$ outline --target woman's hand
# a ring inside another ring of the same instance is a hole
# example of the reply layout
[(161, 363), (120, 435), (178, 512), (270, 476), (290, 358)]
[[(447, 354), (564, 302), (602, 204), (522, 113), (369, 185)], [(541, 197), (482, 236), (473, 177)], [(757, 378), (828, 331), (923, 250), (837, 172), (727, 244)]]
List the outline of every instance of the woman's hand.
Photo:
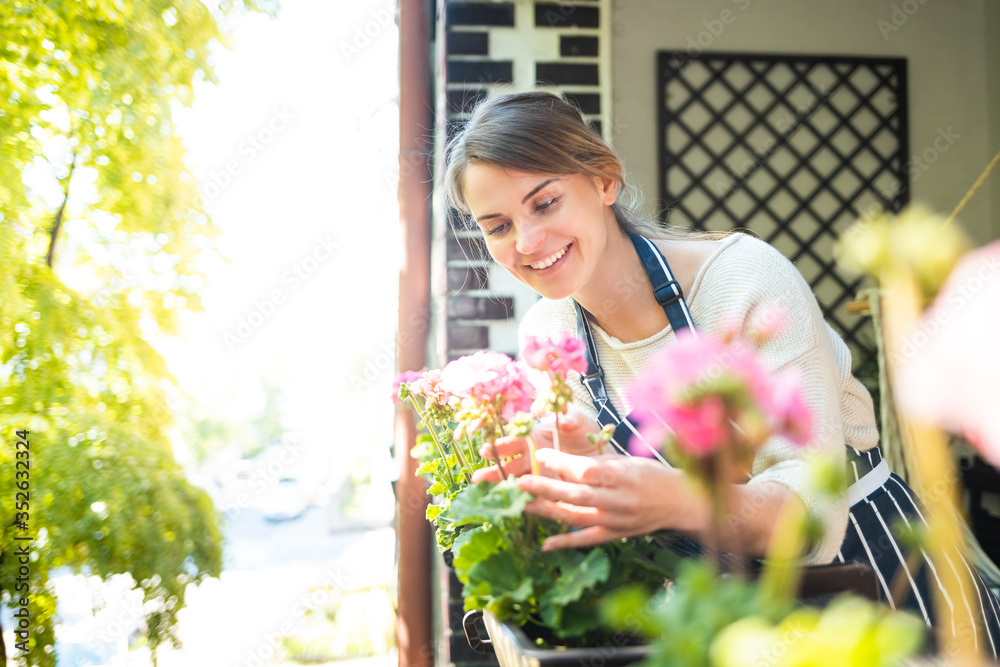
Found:
[[(601, 427), (596, 421), (570, 407), (566, 415), (561, 415), (559, 419), (560, 449), (565, 452), (582, 456), (597, 456), (597, 447), (586, 438), (588, 434), (599, 432)], [(529, 450), (526, 438), (511, 436), (496, 439), (496, 449), (500, 457), (506, 459), (519, 455), (517, 459), (505, 461), (503, 465), (504, 471), (509, 475), (519, 476), (531, 473)], [(554, 448), (555, 420), (550, 418), (533, 427), (531, 437), (537, 450)], [(472, 482), (500, 481), (500, 472), (496, 465), (475, 471)], [(484, 444), (479, 452), (482, 457), (488, 459), (496, 459), (493, 450), (488, 444)]]
[(529, 512), (584, 528), (578, 531), (548, 537), (542, 547), (546, 550), (593, 545), (624, 537), (647, 534), (666, 528), (683, 530), (696, 527), (704, 518), (705, 507), (694, 498), (682, 473), (651, 459), (610, 455), (595, 458), (578, 456), (552, 450), (538, 451), (539, 464), (547, 474), (561, 477), (528, 475), (518, 478), (517, 485), (536, 497), (526, 508)]
[(730, 484), (726, 519), (712, 528), (710, 500), (681, 471), (647, 458), (617, 456), (583, 457), (547, 449), (536, 454), (543, 474), (522, 476), (517, 479), (518, 487), (534, 495), (525, 510), (583, 529), (546, 538), (544, 550), (593, 545), (625, 537), (649, 534), (664, 529), (675, 530), (702, 542), (715, 541), (723, 551), (763, 557), (768, 551), (777, 519), (783, 514), (786, 504), (796, 505), (803, 515), (806, 510), (803, 501), (785, 485), (770, 481), (757, 484)]

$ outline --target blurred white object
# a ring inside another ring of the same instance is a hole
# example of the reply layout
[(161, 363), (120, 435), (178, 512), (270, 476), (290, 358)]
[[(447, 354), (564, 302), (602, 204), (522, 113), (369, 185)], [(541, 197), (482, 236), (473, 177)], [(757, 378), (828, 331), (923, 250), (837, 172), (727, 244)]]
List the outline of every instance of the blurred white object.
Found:
[(113, 637), (104, 636), (89, 627), (93, 624), (79, 623), (70, 626), (56, 625), (56, 667), (106, 667), (127, 665), (129, 656), (127, 639), (121, 636)]
[(952, 272), (931, 307), (927, 309), (915, 327), (905, 335), (896, 360), (897, 374), (894, 388), (899, 408), (913, 419), (935, 424), (946, 430), (963, 434), (993, 466), (1000, 468), (1000, 347), (997, 342), (1000, 331), (1000, 241), (996, 241), (964, 256)]
[(265, 519), (272, 521), (279, 521), (295, 519), (302, 515), (308, 507), (308, 499), (305, 489), (298, 479), (285, 477), (281, 479), (262, 500), (261, 506)]

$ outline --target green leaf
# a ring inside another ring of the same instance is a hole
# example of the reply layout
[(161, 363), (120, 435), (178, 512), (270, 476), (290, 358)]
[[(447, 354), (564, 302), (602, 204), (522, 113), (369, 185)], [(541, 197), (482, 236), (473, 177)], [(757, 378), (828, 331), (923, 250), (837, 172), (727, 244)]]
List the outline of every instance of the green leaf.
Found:
[(483, 482), (468, 487), (458, 494), (452, 502), (451, 516), (456, 525), (495, 522), (508, 517), (520, 517), (532, 496), (516, 487), (513, 478), (496, 484)]
[(414, 474), (420, 475), (423, 474), (432, 474), (437, 472), (440, 466), (440, 459), (433, 458), (426, 461), (419, 466)]
[(659, 573), (666, 579), (675, 576), (679, 565), (683, 558), (672, 550), (665, 548), (654, 547), (653, 562)]
[(436, 454), (436, 449), (430, 436), (426, 434), (417, 435), (416, 444), (410, 449), (410, 455), (413, 459), (424, 461), (433, 458)]
[(557, 636), (563, 638), (579, 637), (600, 627), (601, 619), (596, 601), (589, 600), (577, 602), (564, 608), (560, 622), (554, 629)]
[[(578, 564), (567, 563), (562, 569), (562, 576), (546, 595), (549, 601), (555, 605), (566, 605), (579, 599), (585, 590), (607, 580), (610, 572), (610, 563), (607, 555), (600, 547), (592, 549)], [(566, 552), (571, 555), (578, 552)]]
[(454, 540), (456, 539), (456, 531), (453, 525), (449, 523), (443, 524), (439, 523), (436, 533), (436, 539), (439, 551), (442, 553), (452, 548)]
[(494, 553), (471, 567), (468, 571), (469, 582), (474, 587), (485, 581), (496, 595), (516, 590), (521, 586), (522, 579), (516, 557), (510, 550), (503, 550)]
[(453, 564), (458, 578), (464, 583), (468, 583), (468, 571), (476, 565), (504, 548), (505, 542), (501, 532), (496, 528), (492, 526), (488, 528), (480, 527), (466, 531), (456, 538), (452, 548), (454, 556)]
[(506, 603), (526, 601), (534, 592), (534, 581), (529, 577), (524, 576), (521, 565), (512, 550), (502, 550), (473, 565), (466, 573), (467, 579), (462, 593), (466, 598), (466, 609), (482, 609), (494, 600), (504, 598)]
[(655, 605), (654, 598), (650, 595), (649, 591), (638, 585), (629, 585), (613, 592), (602, 600), (600, 608), (601, 617), (609, 626), (621, 631), (650, 638), (657, 636), (660, 629), (649, 609)]
[(896, 664), (917, 653), (924, 644), (927, 628), (919, 619), (909, 613), (901, 612), (887, 613), (878, 623), (873, 634), (873, 640), (879, 652), (881, 664)]

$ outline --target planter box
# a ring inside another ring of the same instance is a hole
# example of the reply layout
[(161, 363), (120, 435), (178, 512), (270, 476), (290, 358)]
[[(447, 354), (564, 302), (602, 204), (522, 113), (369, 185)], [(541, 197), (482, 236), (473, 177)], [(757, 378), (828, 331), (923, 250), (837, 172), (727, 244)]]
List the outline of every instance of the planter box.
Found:
[[(576, 667), (585, 666), (616, 667), (637, 662), (645, 658), (652, 650), (650, 646), (616, 645), (582, 648), (539, 648), (528, 636), (522, 627), (498, 620), (493, 614), (488, 612), (470, 612), (466, 615), (465, 628), (470, 645), (477, 651), (492, 648), (501, 667)], [(485, 640), (479, 635), (478, 623), (481, 619), (489, 636)]]

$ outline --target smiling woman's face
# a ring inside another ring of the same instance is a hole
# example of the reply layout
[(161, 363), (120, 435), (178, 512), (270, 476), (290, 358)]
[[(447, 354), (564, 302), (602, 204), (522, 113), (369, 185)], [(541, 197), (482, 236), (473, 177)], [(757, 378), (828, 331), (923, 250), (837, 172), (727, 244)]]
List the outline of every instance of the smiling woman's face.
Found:
[(587, 285), (593, 277), (600, 257), (606, 247), (609, 233), (618, 229), (608, 208), (617, 198), (617, 184), (612, 178), (602, 179), (581, 174), (559, 175), (536, 174), (501, 168), (491, 164), (473, 163), (467, 168), (462, 191), (472, 214), (482, 230), (489, 250), (494, 259), (515, 277), (545, 297), (555, 299), (571, 296)]

